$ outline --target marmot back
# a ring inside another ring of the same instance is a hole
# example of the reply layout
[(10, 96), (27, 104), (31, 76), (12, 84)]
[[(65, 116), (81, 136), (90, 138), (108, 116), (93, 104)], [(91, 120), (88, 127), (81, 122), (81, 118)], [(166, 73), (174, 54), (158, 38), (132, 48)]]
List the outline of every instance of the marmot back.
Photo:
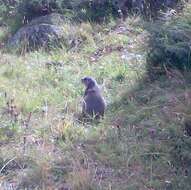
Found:
[(103, 118), (105, 110), (106, 106), (105, 101), (101, 94), (100, 90), (96, 81), (91, 77), (86, 77), (81, 80), (82, 82), (85, 86), (86, 87), (84, 95), (84, 99), (82, 108), (82, 112), (84, 116), (86, 116), (95, 117), (97, 120), (101, 115)]

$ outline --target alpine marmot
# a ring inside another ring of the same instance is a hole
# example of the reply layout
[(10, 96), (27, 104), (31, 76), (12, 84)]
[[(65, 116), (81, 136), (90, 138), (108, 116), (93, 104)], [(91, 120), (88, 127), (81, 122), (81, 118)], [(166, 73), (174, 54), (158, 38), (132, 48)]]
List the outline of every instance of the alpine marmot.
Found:
[(85, 77), (81, 79), (81, 81), (85, 86), (86, 87), (85, 92), (83, 97), (83, 101), (82, 112), (83, 116), (96, 118), (97, 119), (104, 116), (105, 108), (106, 108), (106, 104), (104, 98), (102, 97), (100, 89), (95, 79), (91, 77)]

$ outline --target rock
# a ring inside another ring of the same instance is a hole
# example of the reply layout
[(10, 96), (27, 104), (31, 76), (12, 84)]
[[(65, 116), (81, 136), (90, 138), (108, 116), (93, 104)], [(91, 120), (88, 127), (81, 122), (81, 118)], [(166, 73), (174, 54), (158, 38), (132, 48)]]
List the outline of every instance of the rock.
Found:
[(14, 35), (9, 39), (8, 44), (7, 43), (9, 49), (15, 49), (20, 52), (24, 51), (28, 51), (35, 50), (42, 47), (48, 48), (57, 45), (64, 35), (62, 24), (64, 24), (64, 19), (62, 15), (56, 14), (52, 14), (44, 16), (35, 19), (17, 31), (15, 35)]
[(47, 15), (36, 18), (31, 21), (28, 25), (33, 25), (40, 24), (45, 23), (43, 24), (57, 25), (57, 26), (65, 24), (65, 19), (63, 15), (55, 13), (53, 13), (48, 15)]

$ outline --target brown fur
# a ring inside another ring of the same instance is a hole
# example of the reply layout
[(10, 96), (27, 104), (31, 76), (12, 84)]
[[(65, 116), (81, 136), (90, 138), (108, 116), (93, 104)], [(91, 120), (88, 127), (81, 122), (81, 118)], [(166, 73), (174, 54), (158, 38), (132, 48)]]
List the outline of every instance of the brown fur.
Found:
[(82, 113), (84, 116), (99, 119), (99, 118), (104, 116), (104, 114), (106, 106), (104, 98), (102, 96), (99, 88), (96, 81), (92, 78), (90, 77), (86, 77), (82, 79), (82, 82), (85, 86), (86, 87), (84, 95), (82, 110)]

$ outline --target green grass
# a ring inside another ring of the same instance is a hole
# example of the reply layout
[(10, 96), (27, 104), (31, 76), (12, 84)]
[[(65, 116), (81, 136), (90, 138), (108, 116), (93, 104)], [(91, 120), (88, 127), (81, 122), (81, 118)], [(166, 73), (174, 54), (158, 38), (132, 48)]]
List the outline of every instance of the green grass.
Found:
[(0, 26), (0, 42), (6, 39), (7, 38), (7, 34), (8, 30), (7, 32), (8, 28), (6, 27)]
[[(147, 32), (142, 29), (138, 19), (132, 18), (123, 23), (124, 27), (131, 27), (131, 29), (119, 34), (109, 26), (104, 26), (85, 23), (75, 28), (73, 35), (83, 36), (83, 45), (74, 49), (57, 49), (47, 53), (41, 50), (21, 56), (1, 53), (0, 68), (0, 151), (0, 187), (12, 186), (29, 189), (55, 189), (68, 188), (76, 190), (118, 189), (123, 190), (146, 190), (150, 189), (163, 190), (171, 186), (173, 190), (179, 188), (177, 181), (181, 179), (183, 185), (185, 176), (174, 172), (172, 153), (176, 154), (176, 150), (172, 152), (177, 143), (171, 144), (171, 138), (180, 140), (185, 138), (182, 129), (185, 117), (190, 115), (190, 98), (191, 87), (189, 79), (190, 73), (183, 75), (177, 71), (173, 73), (171, 79), (169, 76), (159, 77), (157, 81), (150, 81), (146, 74), (146, 55), (145, 48), (147, 44)], [(108, 104), (105, 118), (100, 124), (83, 125), (78, 122), (76, 117), (79, 113), (81, 108), (80, 103), (83, 92), (83, 87), (79, 80), (86, 75), (94, 76), (102, 87), (103, 92)], [(60, 66), (52, 65), (48, 67), (47, 62), (61, 62)], [(94, 53), (98, 50), (102, 51), (97, 58)], [(109, 51), (104, 51), (105, 47), (112, 47)], [(186, 190), (187, 183), (180, 187)], [(10, 106), (14, 107), (15, 112), (11, 112)], [(180, 168), (186, 169), (181, 164)], [(116, 49), (119, 45), (122, 49)]]

